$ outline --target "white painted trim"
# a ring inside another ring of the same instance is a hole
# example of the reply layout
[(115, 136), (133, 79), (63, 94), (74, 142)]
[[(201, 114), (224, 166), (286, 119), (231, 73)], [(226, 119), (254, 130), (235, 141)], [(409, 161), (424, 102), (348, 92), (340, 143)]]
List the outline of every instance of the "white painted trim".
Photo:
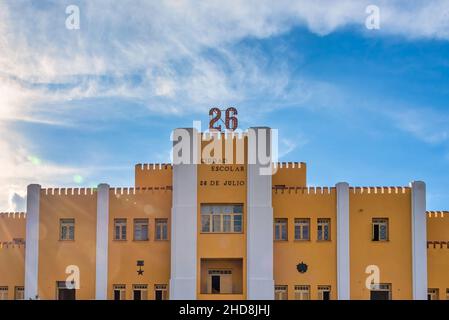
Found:
[[(258, 162), (257, 156), (258, 140), (258, 128), (250, 128), (248, 136), (248, 158), (253, 157), (255, 164), (247, 164), (247, 228), (246, 232), (247, 236), (247, 300), (274, 300), (274, 278), (273, 267), (274, 263), (273, 250), (273, 219), (272, 196), (272, 175), (261, 175), (261, 166)], [(266, 141), (271, 147), (271, 129), (268, 138)], [(263, 128), (262, 135), (269, 128)]]
[(411, 197), (412, 233), (412, 264), (413, 298), (415, 300), (427, 300), (427, 259), (426, 208), (426, 186), (424, 182), (416, 181), (409, 184), (412, 190)]
[(96, 300), (107, 300), (108, 276), (108, 244), (109, 222), (109, 190), (110, 188), (108, 184), (99, 184), (97, 190), (97, 214), (96, 237), (96, 278), (95, 294)]
[[(196, 161), (199, 136), (196, 129), (190, 128), (186, 129), (176, 129), (173, 134), (174, 138), (174, 145), (181, 142), (177, 140), (186, 137), (185, 130), (188, 130), (191, 139), (190, 143), (191, 149), (187, 158), (183, 158), (182, 155), (173, 154), (173, 190), (171, 224), (171, 273), (169, 294), (171, 300), (182, 300), (180, 299), (192, 300), (196, 299), (197, 287), (197, 217), (198, 213), (197, 206), (197, 168)], [(190, 163), (183, 163), (185, 159)]]
[(38, 295), (38, 276), (39, 246), (39, 225), (40, 203), (40, 194), (41, 186), (36, 184), (32, 184), (27, 186), (27, 205), (26, 228), (26, 237), (25, 260), (25, 276), (24, 295), (26, 300), (35, 299)]
[(336, 185), (337, 207), (337, 294), (339, 300), (350, 300), (350, 228), (349, 205), (349, 184), (343, 182)]

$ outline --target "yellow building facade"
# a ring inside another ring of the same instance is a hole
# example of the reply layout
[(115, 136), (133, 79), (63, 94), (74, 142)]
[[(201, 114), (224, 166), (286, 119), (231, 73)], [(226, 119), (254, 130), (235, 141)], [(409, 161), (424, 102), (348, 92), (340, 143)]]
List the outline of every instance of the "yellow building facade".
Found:
[[(273, 131), (268, 128), (251, 128), (243, 134), (203, 134), (191, 129), (175, 129), (173, 136), (173, 164), (139, 164), (135, 166), (135, 186), (127, 188), (116, 188), (102, 183), (96, 188), (45, 188), (34, 183), (27, 188), (27, 213), (0, 213), (0, 298), (5, 299), (237, 299), (343, 299), (449, 299), (449, 212), (426, 212), (424, 182), (412, 182), (409, 186), (387, 187), (355, 187), (343, 182), (324, 187), (307, 186), (307, 165), (300, 162), (286, 163), (274, 162), (272, 156)], [(262, 158), (254, 156), (264, 150)]]

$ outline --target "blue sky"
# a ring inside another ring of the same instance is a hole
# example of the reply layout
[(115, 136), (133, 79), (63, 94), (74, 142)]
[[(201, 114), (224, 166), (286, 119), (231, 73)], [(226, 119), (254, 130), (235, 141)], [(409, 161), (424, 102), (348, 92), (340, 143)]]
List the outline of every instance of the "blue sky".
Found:
[[(134, 163), (169, 162), (170, 133), (173, 128), (191, 126), (193, 120), (207, 121), (210, 106), (236, 106), (239, 111), (240, 129), (264, 124), (279, 129), (281, 161), (307, 161), (309, 185), (331, 186), (342, 180), (358, 186), (401, 186), (415, 180), (426, 180), (428, 191), (428, 210), (449, 210), (449, 3), (445, 1), (372, 1), (380, 7), (380, 30), (367, 30), (365, 25), (367, 1), (280, 1), (275, 5), (265, 1), (197, 4), (187, 1), (134, 1), (112, 6), (109, 2), (59, 1), (6, 1), (0, 4), (0, 131), (1, 165), (0, 210), (22, 210), (26, 184), (38, 182), (45, 186), (93, 186), (103, 181), (115, 186), (133, 185)], [(65, 8), (70, 4), (79, 5), (81, 17), (79, 30), (67, 30)]]

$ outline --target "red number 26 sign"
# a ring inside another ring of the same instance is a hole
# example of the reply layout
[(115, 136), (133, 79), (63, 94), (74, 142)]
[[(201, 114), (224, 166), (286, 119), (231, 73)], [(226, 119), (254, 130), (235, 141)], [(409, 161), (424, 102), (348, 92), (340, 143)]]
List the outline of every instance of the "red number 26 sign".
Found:
[[(236, 108), (232, 107), (228, 108), (225, 110), (221, 110), (216, 107), (209, 109), (210, 122), (209, 123), (209, 129), (221, 131), (222, 129), (222, 125), (217, 123), (221, 122), (225, 124), (225, 129), (233, 131), (238, 127), (238, 121), (237, 117), (238, 113)], [(226, 112), (225, 113), (225, 119), (223, 122), (222, 115), (222, 111)]]

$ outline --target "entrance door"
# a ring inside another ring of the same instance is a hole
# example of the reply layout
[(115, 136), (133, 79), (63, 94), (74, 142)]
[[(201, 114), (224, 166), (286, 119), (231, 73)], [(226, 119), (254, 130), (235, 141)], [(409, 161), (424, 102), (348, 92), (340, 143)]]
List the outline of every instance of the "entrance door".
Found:
[(58, 288), (58, 300), (76, 300), (75, 295), (75, 289)]
[(372, 290), (370, 293), (370, 300), (389, 300), (389, 292), (387, 291), (380, 291)]
[(208, 276), (207, 283), (208, 293), (215, 294), (229, 294), (233, 293), (232, 272), (231, 270), (208, 270)]
[[(76, 292), (75, 288), (68, 288), (65, 281), (57, 281), (56, 286), (57, 301), (58, 300), (76, 300)], [(74, 285), (74, 283), (71, 284)]]
[(220, 292), (220, 282), (221, 284), (220, 277), (221, 279), (220, 275), (212, 275), (211, 278), (212, 294), (219, 294)]
[(133, 293), (133, 300), (142, 300), (141, 293), (141, 291), (139, 290), (134, 290)]

